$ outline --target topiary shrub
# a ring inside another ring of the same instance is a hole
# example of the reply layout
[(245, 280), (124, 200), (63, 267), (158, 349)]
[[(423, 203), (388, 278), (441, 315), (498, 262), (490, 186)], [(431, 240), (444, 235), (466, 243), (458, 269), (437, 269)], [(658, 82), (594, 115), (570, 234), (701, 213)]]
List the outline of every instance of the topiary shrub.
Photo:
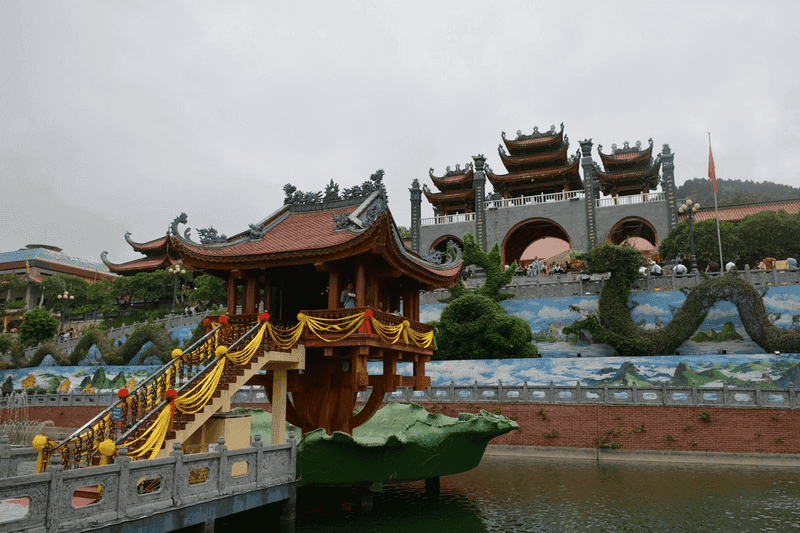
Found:
[(800, 351), (800, 330), (789, 330), (778, 328), (771, 324), (764, 309), (762, 298), (752, 286), (734, 273), (705, 280), (689, 292), (684, 303), (671, 321), (658, 330), (646, 331), (633, 321), (627, 304), (631, 287), (638, 277), (637, 269), (641, 261), (640, 253), (634, 248), (605, 244), (596, 247), (581, 257), (590, 272), (610, 272), (611, 276), (601, 293), (597, 314), (575, 322), (563, 329), (565, 334), (577, 333), (582, 329), (588, 329), (598, 341), (609, 344), (622, 356), (670, 355), (695, 333), (705, 319), (709, 310), (720, 300), (730, 301), (736, 306), (746, 331), (753, 341), (768, 352), (777, 351), (792, 353)]
[(441, 360), (538, 357), (538, 351), (532, 343), (533, 335), (529, 324), (521, 318), (508, 314), (498, 303), (487, 297), (475, 294), (467, 294), (454, 300), (443, 309), (440, 321), (435, 324), (437, 331), (437, 348), (433, 359)]

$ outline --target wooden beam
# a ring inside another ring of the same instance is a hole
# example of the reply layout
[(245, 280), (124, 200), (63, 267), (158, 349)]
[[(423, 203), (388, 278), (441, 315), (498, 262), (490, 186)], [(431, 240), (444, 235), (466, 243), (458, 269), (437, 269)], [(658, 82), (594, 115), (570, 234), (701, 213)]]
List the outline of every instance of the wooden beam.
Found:
[(355, 290), (356, 296), (355, 307), (366, 307), (366, 271), (363, 257), (359, 257), (356, 269), (356, 277)]

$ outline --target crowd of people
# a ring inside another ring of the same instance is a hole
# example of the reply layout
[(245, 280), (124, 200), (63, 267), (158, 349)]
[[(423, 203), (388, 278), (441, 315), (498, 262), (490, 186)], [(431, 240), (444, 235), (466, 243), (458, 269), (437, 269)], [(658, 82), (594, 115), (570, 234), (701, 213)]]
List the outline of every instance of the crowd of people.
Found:
[[(659, 276), (671, 274), (673, 270), (676, 275), (684, 275), (690, 271), (685, 264), (681, 261), (669, 266), (660, 264), (652, 259), (650, 259), (638, 269), (641, 276)], [(792, 270), (797, 269), (798, 264), (796, 259), (792, 257), (787, 258), (782, 266), (777, 264), (780, 262), (773, 257), (766, 257), (758, 263), (753, 270), (771, 270), (775, 268), (786, 268)], [(706, 266), (703, 272), (710, 273), (721, 272), (722, 268), (718, 262), (711, 260)], [(741, 268), (732, 260), (729, 260), (724, 266), (724, 272), (730, 272)], [(748, 265), (742, 265), (742, 269)]]
[(570, 273), (572, 269), (569, 262), (565, 262), (562, 264), (554, 261), (547, 263), (546, 261), (536, 258), (531, 263), (517, 271), (518, 276), (535, 277), (541, 275), (547, 276)]

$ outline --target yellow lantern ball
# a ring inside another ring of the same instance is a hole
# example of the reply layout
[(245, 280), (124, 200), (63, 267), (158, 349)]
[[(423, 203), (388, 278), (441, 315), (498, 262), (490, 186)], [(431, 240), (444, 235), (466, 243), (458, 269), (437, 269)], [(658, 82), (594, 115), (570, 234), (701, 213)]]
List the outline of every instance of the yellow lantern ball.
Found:
[(172, 352), (171, 354), (173, 359), (181, 357), (183, 354), (182, 350), (178, 348), (175, 348)]
[(101, 454), (108, 457), (114, 454), (116, 447), (114, 442), (110, 439), (106, 439), (100, 443), (98, 448)]
[(41, 435), (36, 435), (33, 439), (32, 444), (33, 448), (37, 450), (41, 450), (47, 445), (48, 441), (47, 436)]
[(228, 350), (226, 346), (218, 346), (215, 351), (215, 355), (218, 357), (221, 357), (227, 354)]

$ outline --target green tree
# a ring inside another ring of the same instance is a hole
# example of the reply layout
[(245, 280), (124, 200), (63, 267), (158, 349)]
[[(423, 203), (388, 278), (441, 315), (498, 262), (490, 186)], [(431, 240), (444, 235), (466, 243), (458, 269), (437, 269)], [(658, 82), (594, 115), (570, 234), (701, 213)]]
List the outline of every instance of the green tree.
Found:
[(739, 236), (741, 244), (738, 254), (742, 259), (752, 266), (765, 257), (772, 256), (780, 259), (792, 256), (797, 257), (800, 246), (798, 239), (800, 232), (800, 222), (796, 217), (789, 215), (784, 211), (776, 212), (764, 211), (759, 213), (746, 217), (738, 224)]
[(226, 302), (227, 296), (227, 292), (224, 281), (220, 278), (207, 274), (202, 274), (192, 279), (195, 287), (194, 291), (191, 295), (192, 300), (203, 304), (206, 308)]
[(437, 349), (433, 358), (440, 360), (503, 358), (525, 358), (538, 356), (538, 351), (532, 343), (533, 336), (530, 325), (520, 317), (507, 314), (500, 304), (488, 297), (476, 294), (466, 294), (454, 300), (443, 309), (440, 321), (436, 323), (437, 333)]
[[(719, 261), (719, 250), (716, 220), (712, 219), (694, 223), (694, 236), (696, 253), (699, 264), (704, 268), (709, 261)], [(665, 260), (670, 260), (678, 256), (688, 260), (691, 254), (690, 245), (690, 235), (688, 222), (682, 222), (670, 232), (668, 236), (659, 245), (659, 255)], [(741, 243), (739, 237), (739, 230), (735, 224), (727, 221), (720, 221), (720, 236), (722, 240), (722, 247), (725, 261), (740, 256)]]
[(17, 274), (7, 273), (0, 276), (0, 294), (5, 294), (5, 301), (8, 302), (11, 297), (12, 293), (23, 289), (26, 285), (25, 283)]
[(58, 330), (59, 322), (43, 307), (37, 307), (26, 312), (23, 316), (23, 321), (19, 328), (19, 336), (21, 343), (25, 346), (32, 346), (44, 341), (53, 339)]
[[(484, 271), (486, 278), (482, 287), (475, 289), (474, 294), (484, 296), (496, 302), (515, 297), (513, 293), (501, 293), (500, 290), (511, 282), (517, 269), (517, 262), (512, 263), (507, 269), (503, 270), (500, 251), (499, 243), (495, 242), (490, 252), (484, 253), (472, 233), (464, 233), (463, 238), (464, 245), (463, 258), (463, 266), (474, 265), (480, 266)], [(466, 290), (459, 276), (457, 284), (451, 291), (452, 300), (466, 294)]]
[(0, 337), (0, 353), (6, 353), (11, 349), (13, 345), (13, 341), (10, 335), (2, 334)]
[(409, 228), (405, 226), (397, 226), (398, 232), (403, 239), (410, 239), (411, 237), (411, 232)]
[(58, 299), (58, 295), (62, 294), (66, 291), (75, 298), (70, 300), (69, 307), (73, 311), (79, 307), (84, 306), (89, 302), (89, 284), (85, 281), (77, 277), (63, 274), (56, 274), (46, 279), (41, 283), (41, 287), (44, 298), (44, 306), (48, 309), (61, 311), (64, 304), (63, 300)]

